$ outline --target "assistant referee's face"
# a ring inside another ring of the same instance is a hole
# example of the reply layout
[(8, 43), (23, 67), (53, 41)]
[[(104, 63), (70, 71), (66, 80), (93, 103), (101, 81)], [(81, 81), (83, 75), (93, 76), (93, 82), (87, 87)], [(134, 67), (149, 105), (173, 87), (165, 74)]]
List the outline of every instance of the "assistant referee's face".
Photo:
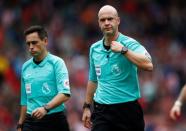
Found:
[(36, 60), (40, 60), (43, 56), (46, 51), (47, 39), (48, 38), (46, 38), (42, 40), (39, 38), (41, 37), (39, 37), (37, 32), (35, 32), (28, 34), (26, 37), (26, 43), (28, 47), (28, 49), (30, 53)]

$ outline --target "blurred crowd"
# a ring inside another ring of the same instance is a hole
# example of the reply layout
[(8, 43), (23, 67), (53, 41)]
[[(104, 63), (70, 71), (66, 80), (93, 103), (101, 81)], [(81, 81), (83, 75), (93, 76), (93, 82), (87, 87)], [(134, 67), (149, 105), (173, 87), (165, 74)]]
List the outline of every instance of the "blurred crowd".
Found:
[(50, 52), (63, 58), (67, 65), (69, 71), (72, 96), (70, 100), (66, 103), (67, 109), (68, 120), (70, 124), (71, 131), (89, 131), (83, 127), (81, 120), (82, 107), (84, 100), (86, 88), (86, 84), (88, 77), (88, 55), (91, 44), (102, 38), (97, 22), (97, 13), (100, 7), (106, 4), (110, 4), (118, 10), (121, 21), (119, 29), (124, 34), (134, 38), (147, 48), (152, 57), (154, 65), (154, 71), (149, 73), (144, 71), (139, 70), (140, 81), (142, 97), (139, 101), (143, 107), (144, 111), (146, 126), (146, 131), (186, 131), (186, 106), (183, 107), (183, 113), (181, 117), (178, 121), (172, 121), (169, 117), (169, 111), (179, 93), (181, 88), (186, 81), (186, 14), (186, 0), (124, 0), (120, 1), (114, 0), (1, 0), (0, 3), (0, 131), (15, 131), (16, 123), (19, 116), (20, 84), (21, 66), (30, 56), (27, 51), (24, 41), (23, 30), (32, 25), (43, 25), (47, 30), (49, 34), (49, 43), (48, 48)]

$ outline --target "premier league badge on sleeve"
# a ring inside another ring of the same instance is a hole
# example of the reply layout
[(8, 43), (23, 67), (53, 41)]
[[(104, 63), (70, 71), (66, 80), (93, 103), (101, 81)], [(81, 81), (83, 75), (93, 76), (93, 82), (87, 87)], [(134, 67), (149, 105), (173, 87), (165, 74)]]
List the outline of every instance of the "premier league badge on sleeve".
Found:
[(65, 88), (69, 89), (70, 88), (69, 81), (68, 79), (65, 79), (63, 84)]

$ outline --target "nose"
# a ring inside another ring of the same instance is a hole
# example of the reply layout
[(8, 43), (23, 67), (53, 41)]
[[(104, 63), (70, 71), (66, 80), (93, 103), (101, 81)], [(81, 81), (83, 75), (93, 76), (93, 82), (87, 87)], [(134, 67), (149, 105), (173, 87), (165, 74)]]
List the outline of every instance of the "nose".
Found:
[(105, 20), (105, 25), (108, 25), (109, 23), (109, 21), (107, 20)]
[(33, 48), (33, 44), (31, 42), (29, 45), (29, 48)]
[(30, 50), (34, 48), (34, 45), (31, 43), (30, 42), (29, 47)]

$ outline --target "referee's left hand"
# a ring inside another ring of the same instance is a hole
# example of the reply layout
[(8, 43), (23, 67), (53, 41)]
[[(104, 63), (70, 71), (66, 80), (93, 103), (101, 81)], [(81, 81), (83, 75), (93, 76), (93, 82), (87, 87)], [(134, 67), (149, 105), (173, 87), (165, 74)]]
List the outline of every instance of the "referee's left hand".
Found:
[(47, 112), (44, 108), (45, 107), (38, 107), (40, 108), (36, 108), (32, 113), (32, 117), (38, 119), (44, 118), (42, 117), (44, 116), (48, 113)]
[(85, 127), (90, 129), (92, 125), (91, 118), (91, 112), (89, 108), (85, 108), (83, 112), (83, 114), (82, 118), (83, 124)]

